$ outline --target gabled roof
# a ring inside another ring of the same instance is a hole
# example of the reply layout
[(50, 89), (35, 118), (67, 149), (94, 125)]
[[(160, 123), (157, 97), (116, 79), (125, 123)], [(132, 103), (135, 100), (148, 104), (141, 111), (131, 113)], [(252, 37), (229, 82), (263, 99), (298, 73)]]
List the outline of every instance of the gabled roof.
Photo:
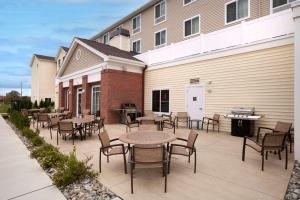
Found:
[(139, 8), (128, 15), (124, 17), (118, 21), (97, 34), (90, 39), (94, 40), (100, 36), (106, 33), (115, 27), (119, 26), (120, 25), (130, 19), (134, 17), (145, 10), (161, 1), (162, 0), (150, 0), (150, 1)]
[(101, 43), (91, 40), (89, 40), (81, 38), (76, 38), (88, 45), (102, 53), (108, 56), (114, 56), (118, 57), (132, 60), (137, 61), (141, 61), (137, 59), (132, 56), (137, 55), (136, 53), (132, 52), (125, 51), (112, 46)]
[(37, 54), (33, 54), (32, 58), (31, 59), (30, 66), (32, 66), (34, 59), (35, 58), (42, 60), (48, 61), (51, 62), (55, 62), (55, 57), (48, 56)]
[(70, 51), (69, 50), (69, 48), (67, 47), (61, 46), (62, 49), (66, 52)]
[(50, 56), (41, 55), (37, 54), (35, 54), (33, 55), (40, 59), (44, 60), (55, 61), (55, 58)]
[(84, 47), (91, 52), (100, 57), (106, 62), (110, 61), (115, 62), (124, 63), (128, 64), (132, 66), (145, 67), (145, 64), (141, 61), (134, 57), (135, 53), (122, 50), (112, 46), (104, 44), (91, 40), (80, 38), (75, 37), (72, 42), (71, 46), (67, 54), (66, 55), (65, 60), (62, 65), (57, 74), (57, 78), (58, 77), (62, 76), (63, 73), (77, 46), (80, 45)]

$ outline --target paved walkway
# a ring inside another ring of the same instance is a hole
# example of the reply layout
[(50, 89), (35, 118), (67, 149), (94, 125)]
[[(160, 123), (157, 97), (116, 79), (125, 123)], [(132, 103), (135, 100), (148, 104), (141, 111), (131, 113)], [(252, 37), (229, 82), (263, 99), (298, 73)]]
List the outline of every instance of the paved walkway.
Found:
[(65, 199), (62, 193), (58, 189), (57, 187), (53, 185), (52, 181), (43, 170), (39, 165), (36, 160), (30, 158), (30, 153), (19, 138), (5, 121), (0, 114), (0, 199), (2, 200), (6, 199), (25, 200), (42, 200), (63, 200)]

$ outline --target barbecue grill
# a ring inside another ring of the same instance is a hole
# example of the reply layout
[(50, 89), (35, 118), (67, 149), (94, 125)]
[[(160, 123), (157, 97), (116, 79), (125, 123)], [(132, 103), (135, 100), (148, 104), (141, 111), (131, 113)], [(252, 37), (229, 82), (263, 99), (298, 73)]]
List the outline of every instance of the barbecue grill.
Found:
[(232, 108), (230, 114), (226, 114), (225, 117), (231, 119), (231, 135), (240, 137), (247, 136), (252, 137), (254, 132), (255, 119), (256, 120), (257, 120), (261, 118), (261, 116), (255, 116), (254, 113), (254, 108), (245, 108), (240, 107), (236, 108)]
[(131, 120), (134, 121), (136, 121), (134, 120), (142, 114), (137, 110), (137, 109), (136, 105), (132, 103), (123, 103), (125, 104), (121, 104), (120, 114), (121, 118), (121, 122), (122, 124), (126, 124), (127, 121), (126, 116), (130, 116)]

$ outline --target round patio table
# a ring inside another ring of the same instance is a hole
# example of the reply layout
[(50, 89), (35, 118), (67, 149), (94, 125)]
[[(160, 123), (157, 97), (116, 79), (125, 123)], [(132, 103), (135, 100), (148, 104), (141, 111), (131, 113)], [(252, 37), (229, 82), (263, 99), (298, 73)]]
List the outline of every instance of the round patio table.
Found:
[(119, 138), (119, 140), (125, 143), (131, 144), (148, 145), (152, 145), (168, 143), (173, 141), (176, 140), (176, 136), (173, 134), (160, 131), (139, 131), (135, 132), (122, 134)]
[(68, 114), (66, 113), (48, 113), (49, 117), (53, 118), (52, 117), (66, 116)]
[(92, 123), (95, 120), (88, 118), (83, 118), (75, 117), (71, 119), (65, 119), (61, 121), (66, 122), (72, 122), (74, 125), (75, 123), (76, 129), (79, 131), (81, 138), (82, 141), (82, 136), (84, 131), (84, 140), (86, 137), (86, 126), (84, 125)]

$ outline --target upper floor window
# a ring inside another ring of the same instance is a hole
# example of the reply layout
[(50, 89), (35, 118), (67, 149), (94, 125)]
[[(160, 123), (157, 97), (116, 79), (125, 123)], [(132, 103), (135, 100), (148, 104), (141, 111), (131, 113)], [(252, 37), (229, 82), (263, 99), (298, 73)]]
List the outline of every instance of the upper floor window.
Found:
[(141, 30), (141, 15), (139, 15), (137, 16), (132, 19), (132, 23), (133, 33), (139, 33)]
[(161, 23), (162, 22), (166, 20), (166, 2), (164, 1), (162, 1), (156, 5), (155, 6), (155, 14), (154, 12), (155, 16), (155, 24)]
[(197, 0), (183, 0), (183, 4), (184, 6), (187, 5), (191, 4), (193, 2)]
[(226, 22), (227, 23), (229, 23), (244, 19), (248, 17), (249, 17), (249, 1), (251, 0), (235, 0), (230, 2), (226, 4), (225, 4)]
[(104, 44), (108, 44), (110, 39), (109, 38), (109, 32), (107, 33), (103, 36), (103, 42)]
[(140, 53), (141, 53), (141, 40), (136, 40), (138, 41), (134, 41), (132, 45), (133, 52)]
[(155, 33), (155, 47), (157, 47), (164, 46), (166, 43), (167, 38), (165, 37), (167, 36), (166, 33), (167, 35), (166, 29)]
[(184, 37), (186, 37), (198, 34), (200, 31), (200, 18), (201, 17), (197, 16), (195, 17), (194, 17), (190, 19), (185, 20), (184, 23)]
[(275, 8), (282, 6), (287, 5), (292, 2), (296, 0), (273, 0), (272, 2), (272, 4), (273, 2), (272, 7)]

